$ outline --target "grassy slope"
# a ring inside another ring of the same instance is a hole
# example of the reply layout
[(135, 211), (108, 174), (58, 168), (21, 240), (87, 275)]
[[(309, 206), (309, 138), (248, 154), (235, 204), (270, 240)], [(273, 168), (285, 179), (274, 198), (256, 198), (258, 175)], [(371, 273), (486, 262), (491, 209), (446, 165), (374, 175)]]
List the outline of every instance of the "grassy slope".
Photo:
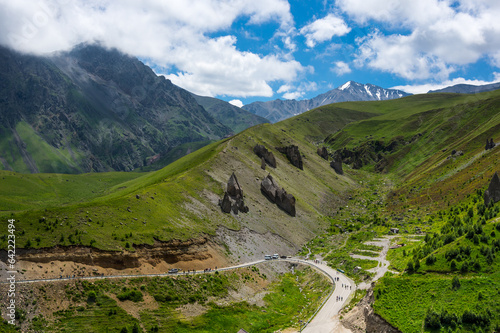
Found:
[[(419, 256), (420, 267), (416, 273), (410, 274), (406, 273), (397, 277), (385, 277), (375, 288), (376, 301), (374, 307), (376, 312), (404, 332), (421, 332), (426, 315), (431, 311), (438, 313), (447, 312), (461, 317), (466, 310), (476, 313), (487, 313), (488, 309), (492, 313), (491, 322), (487, 331), (500, 324), (500, 298), (499, 294), (500, 286), (500, 257), (498, 253), (499, 248), (495, 244), (500, 244), (500, 227), (496, 228), (498, 219), (494, 219), (484, 224), (481, 231), (487, 238), (475, 243), (465, 235), (459, 236), (455, 232), (449, 233), (458, 238), (443, 247), (442, 242), (435, 244), (437, 248), (428, 254), (421, 254), (424, 249), (424, 244), (417, 245), (413, 244), (409, 247), (405, 247), (408, 254), (405, 261), (415, 261), (415, 255)], [(459, 257), (451, 258), (448, 253), (469, 247), (471, 252), (467, 254), (462, 252)], [(465, 229), (479, 222), (479, 217), (462, 224)], [(493, 261), (488, 261), (485, 249), (493, 249)], [(460, 282), (460, 288), (453, 288), (452, 281), (453, 277), (458, 277)], [(462, 322), (462, 330), (467, 331), (471, 330), (472, 325)], [(431, 263), (425, 260), (430, 256), (436, 257), (435, 262)], [(456, 269), (452, 269), (452, 261), (456, 262)], [(461, 269), (464, 264), (469, 268), (465, 271)], [(425, 332), (433, 330), (425, 327)], [(430, 240), (427, 244), (434, 243)]]
[[(33, 129), (30, 125), (22, 121), (17, 124), (15, 129), (27, 152), (34, 162), (39, 171), (44, 172), (54, 172), (58, 170), (62, 172), (73, 173), (81, 171), (77, 164), (81, 158), (78, 151), (75, 147), (63, 147), (56, 149), (45, 142)], [(0, 162), (0, 168), (6, 170), (10, 169), (28, 173), (31, 171), (24, 161), (11, 129), (8, 129), (0, 127), (0, 132), (1, 136), (0, 143), (0, 155), (4, 158), (4, 162)]]
[[(484, 186), (486, 182), (496, 170), (495, 166), (499, 155), (498, 149), (484, 153), (484, 145), (487, 138), (493, 138), (495, 142), (499, 141), (498, 133), (500, 129), (500, 90), (486, 93), (474, 95), (442, 94), (418, 95), (385, 102), (341, 103), (337, 106), (349, 109), (376, 112), (381, 115), (366, 120), (350, 124), (340, 132), (332, 135), (328, 139), (333, 150), (343, 147), (354, 148), (370, 140), (380, 140), (387, 144), (392, 138), (403, 137), (408, 143), (417, 133), (422, 135), (400, 149), (385, 155), (389, 165), (389, 174), (395, 176), (400, 186), (393, 194), (389, 204), (393, 210), (408, 208), (411, 205), (428, 206), (432, 209), (438, 209), (441, 202), (457, 203), (470, 193)], [(464, 156), (449, 158), (453, 150), (462, 151)], [(374, 165), (363, 167), (369, 171)]]
[[(119, 240), (125, 234), (134, 233), (128, 241), (135, 244), (152, 243), (155, 239), (168, 240), (173, 238), (186, 239), (201, 233), (213, 234), (220, 224), (236, 230), (244, 226), (259, 232), (274, 232), (298, 244), (312, 237), (327, 226), (325, 215), (328, 209), (339, 204), (339, 194), (355, 185), (349, 177), (336, 175), (327, 163), (316, 154), (316, 146), (307, 139), (308, 130), (303, 130), (302, 135), (290, 134), (282, 130), (281, 125), (263, 124), (247, 130), (231, 138), (212, 144), (178, 160), (159, 171), (143, 174), (122, 174), (113, 173), (87, 176), (37, 175), (20, 175), (6, 172), (7, 193), (20, 193), (16, 198), (6, 194), (0, 198), (9, 208), (1, 214), (6, 218), (12, 213), (17, 221), (18, 243), (22, 247), (28, 243), (35, 247), (55, 246), (63, 234), (75, 233), (75, 244), (91, 245), (107, 249), (123, 248), (125, 244)], [(272, 174), (281, 186), (297, 198), (298, 217), (291, 217), (267, 200), (260, 192), (260, 182), (268, 173)], [(237, 217), (221, 213), (217, 203), (232, 172), (236, 173), (245, 194), (245, 201), (251, 211), (247, 214), (241, 214)], [(345, 123), (372, 115), (336, 109), (327, 120), (322, 113), (306, 116), (316, 122), (321, 121), (325, 129), (332, 131), (340, 129)], [(296, 144), (304, 156), (304, 171), (300, 170), (291, 165), (285, 156), (276, 151), (273, 147)], [(251, 151), (256, 144), (263, 144), (274, 152), (279, 166), (275, 169), (269, 168), (265, 171), (260, 168), (260, 159)], [(34, 187), (36, 191), (26, 194), (26, 185), (48, 183)], [(70, 189), (77, 190), (75, 194), (69, 194)], [(15, 184), (20, 177), (24, 182)], [(70, 245), (67, 240), (60, 245)], [(106, 185), (98, 180), (105, 180)]]

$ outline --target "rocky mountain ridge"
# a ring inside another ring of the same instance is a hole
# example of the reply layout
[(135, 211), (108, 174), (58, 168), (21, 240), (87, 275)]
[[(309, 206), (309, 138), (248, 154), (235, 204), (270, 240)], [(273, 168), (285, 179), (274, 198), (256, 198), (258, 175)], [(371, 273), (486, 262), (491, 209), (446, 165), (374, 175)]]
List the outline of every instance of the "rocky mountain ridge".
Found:
[[(234, 133), (233, 129), (223, 124), (197, 102), (190, 92), (176, 86), (162, 76), (157, 76), (151, 69), (136, 58), (96, 45), (79, 45), (74, 50), (44, 57), (21, 54), (2, 47), (0, 51), (0, 169), (28, 173), (47, 172), (70, 173), (114, 171), (130, 171), (150, 164), (179, 145), (220, 139)], [(240, 125), (238, 121), (245, 112), (241, 109), (231, 124), (239, 129), (266, 121), (253, 115)], [(214, 99), (220, 107), (228, 103)], [(225, 115), (226, 120), (232, 115)]]
[(496, 83), (490, 84), (476, 86), (476, 85), (463, 84), (459, 84), (451, 86), (436, 90), (429, 90), (428, 93), (452, 93), (473, 94), (491, 91), (495, 90), (500, 89), (500, 82)]
[(263, 102), (256, 102), (243, 106), (244, 109), (270, 120), (272, 122), (277, 122), (312, 109), (322, 106), (334, 103), (350, 101), (356, 101), (387, 100), (404, 97), (410, 95), (400, 90), (387, 89), (371, 84), (361, 84), (353, 81), (349, 81), (339, 87), (329, 91), (311, 99), (296, 101), (298, 100), (282, 100), (278, 99), (273, 101)]

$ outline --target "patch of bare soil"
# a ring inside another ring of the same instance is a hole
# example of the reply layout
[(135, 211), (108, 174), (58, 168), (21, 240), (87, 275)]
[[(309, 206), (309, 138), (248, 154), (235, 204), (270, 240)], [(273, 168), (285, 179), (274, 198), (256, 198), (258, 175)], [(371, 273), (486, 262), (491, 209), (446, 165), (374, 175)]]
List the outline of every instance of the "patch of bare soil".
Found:
[(118, 306), (119, 306), (129, 314), (140, 321), (140, 312), (146, 310), (155, 310), (159, 308), (159, 306), (155, 299), (151, 296), (147, 294), (143, 294), (143, 301), (139, 303), (134, 302), (129, 300), (121, 301), (113, 294), (109, 293), (106, 293), (107, 296), (116, 301)]
[(392, 326), (381, 317), (374, 313), (372, 306), (374, 301), (373, 290), (372, 286), (367, 292), (367, 294), (353, 309), (342, 317), (341, 324), (355, 333), (400, 333), (400, 331)]
[(209, 309), (208, 307), (198, 303), (193, 303), (195, 304), (186, 304), (181, 306), (175, 309), (181, 314), (182, 318), (183, 317), (187, 319), (197, 317), (204, 314)]
[(293, 255), (298, 251), (298, 247), (289, 241), (278, 235), (270, 232), (260, 233), (254, 231), (247, 228), (243, 228), (237, 231), (221, 227), (217, 229), (216, 237), (216, 241), (224, 247), (228, 256), (232, 258), (234, 262), (248, 262), (263, 259), (266, 254), (272, 254), (276, 253), (289, 256)]

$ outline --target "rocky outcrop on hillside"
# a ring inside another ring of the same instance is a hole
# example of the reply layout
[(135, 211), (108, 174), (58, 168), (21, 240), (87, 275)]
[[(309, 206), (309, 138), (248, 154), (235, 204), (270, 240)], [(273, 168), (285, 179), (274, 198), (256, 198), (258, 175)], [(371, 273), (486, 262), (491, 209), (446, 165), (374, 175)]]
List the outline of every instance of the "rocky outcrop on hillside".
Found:
[(298, 146), (294, 145), (289, 145), (291, 146), (281, 147), (276, 147), (277, 150), (281, 153), (285, 154), (290, 162), (291, 164), (300, 169), (303, 170), (303, 164), (302, 157), (298, 148)]
[(279, 207), (292, 216), (296, 216), (295, 203), (295, 198), (292, 194), (288, 194), (284, 189), (279, 187), (278, 183), (275, 181), (271, 175), (267, 175), (261, 183), (261, 191), (271, 202), (276, 203), (278, 207)]
[(487, 205), (491, 202), (495, 203), (499, 201), (500, 201), (500, 180), (498, 174), (499, 173), (495, 173), (492, 178), (487, 190), (485, 191), (484, 196), (484, 201), (485, 205)]
[[(397, 158), (397, 154), (403, 153), (408, 150), (410, 145), (422, 137), (422, 133), (418, 133), (409, 139), (405, 139), (403, 136), (394, 137), (387, 143), (381, 140), (369, 140), (356, 147), (349, 149), (345, 147), (334, 152), (334, 156), (335, 156), (341, 159), (343, 163), (350, 165), (354, 169), (361, 169), (364, 165), (375, 164), (375, 170), (379, 172), (387, 172)], [(326, 143), (333, 144), (335, 140), (334, 138), (327, 138)]]
[(262, 145), (257, 145), (253, 148), (253, 152), (259, 157), (264, 159), (267, 164), (274, 168), (277, 166), (275, 157), (273, 153), (269, 151)]
[(489, 141), (488, 138), (486, 141), (485, 150), (487, 150), (491, 149), (495, 147), (495, 144), (492, 137)]
[(266, 169), (266, 162), (264, 158), (262, 156), (261, 161), (261, 169), (264, 170)]
[(330, 164), (330, 165), (334, 170), (337, 174), (342, 175), (343, 175), (342, 159), (339, 156), (338, 158), (334, 158), (334, 159)]
[(224, 213), (229, 213), (232, 211), (235, 215), (239, 212), (248, 213), (249, 209), (244, 203), (243, 196), (243, 192), (235, 174), (233, 172), (227, 184), (223, 199), (218, 201), (221, 209)]
[(326, 148), (326, 147), (323, 146), (323, 147), (317, 149), (317, 154), (321, 157), (326, 160), (328, 160), (328, 152)]

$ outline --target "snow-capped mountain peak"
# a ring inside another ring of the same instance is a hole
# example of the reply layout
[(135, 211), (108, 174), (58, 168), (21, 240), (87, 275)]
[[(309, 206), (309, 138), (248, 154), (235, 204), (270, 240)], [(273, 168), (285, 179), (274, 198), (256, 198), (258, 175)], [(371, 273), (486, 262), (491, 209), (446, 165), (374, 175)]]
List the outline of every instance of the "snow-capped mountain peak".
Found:
[(348, 81), (337, 88), (324, 93), (311, 99), (298, 101), (294, 100), (280, 100), (265, 102), (256, 102), (244, 106), (243, 108), (258, 115), (262, 116), (268, 119), (272, 122), (276, 122), (317, 107), (337, 102), (356, 101), (373, 101), (394, 99), (410, 95), (402, 91), (391, 89), (385, 89), (381, 87), (370, 84), (361, 84), (354, 81)]
[(338, 88), (338, 90), (341, 90), (342, 91), (350, 87), (352, 81), (349, 81), (347, 82)]
[(362, 84), (352, 81), (348, 81), (341, 86), (335, 90), (344, 94), (350, 94), (353, 101), (354, 100), (384, 100), (398, 98), (408, 95), (406, 93), (398, 90), (391, 89), (387, 89), (371, 84)]

